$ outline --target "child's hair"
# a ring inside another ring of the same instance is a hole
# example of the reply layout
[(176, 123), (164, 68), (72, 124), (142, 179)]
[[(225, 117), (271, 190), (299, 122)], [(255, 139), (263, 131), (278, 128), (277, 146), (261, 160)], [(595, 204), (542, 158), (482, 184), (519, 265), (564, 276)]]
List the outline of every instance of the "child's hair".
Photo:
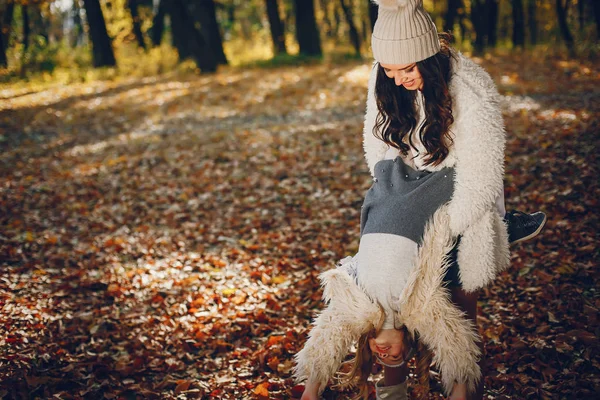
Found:
[(343, 389), (357, 387), (359, 392), (355, 399), (360, 399), (367, 400), (369, 394), (367, 381), (372, 371), (373, 363), (373, 353), (369, 345), (369, 339), (377, 336), (379, 330), (374, 327), (362, 335), (358, 340), (356, 353), (353, 358), (343, 363), (344, 366), (350, 366), (350, 371), (339, 373), (339, 386)]
[[(343, 389), (350, 388), (358, 388), (358, 393), (354, 400), (360, 399), (367, 400), (369, 396), (368, 379), (372, 371), (374, 360), (374, 356), (369, 344), (369, 339), (377, 336), (380, 331), (383, 324), (383, 318), (378, 327), (374, 327), (359, 337), (355, 356), (342, 365), (351, 367), (348, 372), (341, 372), (338, 374), (339, 380), (338, 386)], [(417, 378), (418, 388), (413, 395), (413, 399), (427, 399), (429, 390), (429, 370), (432, 358), (432, 354), (425, 344), (420, 341), (415, 336), (412, 345), (417, 346), (416, 361), (416, 369), (415, 374)], [(405, 328), (405, 335), (409, 335)]]

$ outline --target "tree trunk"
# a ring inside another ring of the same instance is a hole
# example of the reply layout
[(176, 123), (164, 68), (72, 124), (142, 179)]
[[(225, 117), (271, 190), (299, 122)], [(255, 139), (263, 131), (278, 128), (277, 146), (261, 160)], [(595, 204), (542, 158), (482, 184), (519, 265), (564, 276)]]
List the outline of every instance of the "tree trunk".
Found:
[(132, 18), (134, 34), (138, 43), (138, 46), (145, 50), (146, 50), (146, 46), (143, 33), (142, 33), (139, 13), (138, 12), (138, 0), (127, 0), (127, 6), (130, 12)]
[(4, 68), (8, 67), (8, 62), (6, 54), (7, 47), (8, 47), (6, 43), (5, 42), (3, 30), (3, 25), (0, 25), (0, 68)]
[(287, 54), (283, 24), (279, 14), (278, 0), (266, 0), (266, 6), (268, 19), (269, 21), (271, 36), (273, 43), (274, 55), (282, 54)]
[(23, 46), (23, 54), (27, 51), (29, 47), (30, 37), (31, 30), (29, 20), (29, 6), (25, 5), (21, 5), (21, 9), (23, 28), (23, 38), (22, 42)]
[(92, 46), (93, 62), (94, 67), (116, 66), (116, 62), (113, 51), (110, 37), (108, 35), (105, 22), (99, 0), (84, 0), (84, 5), (86, 12), (86, 16), (89, 29), (89, 35)]
[(582, 32), (582, 35), (584, 31), (585, 19), (585, 3), (583, 0), (579, 0), (578, 3), (578, 12), (579, 28), (581, 34)]
[(596, 37), (600, 39), (600, 2), (596, 0), (591, 0), (595, 19), (597, 35), (598, 36)]
[(534, 46), (537, 44), (537, 17), (536, 0), (528, 0), (528, 10), (527, 14), (528, 22), (528, 28), (529, 32), (530, 44)]
[(523, 47), (525, 43), (524, 18), (524, 13), (522, 0), (511, 0), (512, 7), (513, 27), (513, 31), (512, 40), (515, 47)]
[(187, 0), (169, 0), (169, 13), (171, 17), (171, 26), (173, 30), (174, 39), (177, 44), (180, 59), (188, 58), (182, 55), (179, 48), (190, 54), (186, 55), (192, 57), (202, 72), (215, 72), (218, 64), (217, 59), (208, 42), (204, 37), (201, 31), (196, 28), (194, 20), (188, 6)]
[(41, 12), (40, 4), (31, 4), (31, 7), (29, 7), (30, 26), (32, 27), (32, 31), (35, 36), (42, 36), (47, 44), (49, 43), (49, 36), (48, 34), (49, 28), (47, 20), (45, 20)]
[(225, 65), (228, 63), (224, 53), (222, 40), (219, 25), (216, 16), (216, 9), (214, 0), (204, 0), (200, 1), (192, 0), (185, 0), (184, 2), (191, 13), (193, 19), (200, 24), (200, 33), (207, 46), (208, 51), (212, 53), (219, 65)]
[(191, 42), (187, 40), (186, 25), (186, 21), (189, 17), (186, 10), (181, 6), (180, 0), (162, 0), (165, 3), (166, 11), (169, 15), (172, 38), (172, 45), (177, 49), (179, 60), (182, 61), (192, 57), (192, 51), (190, 50)]
[(473, 44), (475, 53), (480, 54), (484, 52), (486, 41), (486, 8), (484, 0), (472, 0), (471, 5), (471, 19), (475, 32), (476, 37)]
[(294, 0), (296, 19), (296, 36), (299, 46), (299, 53), (310, 56), (321, 56), (322, 54), (319, 32), (317, 28), (314, 10), (314, 0)]
[(152, 43), (155, 47), (160, 45), (164, 31), (164, 22), (166, 10), (166, 5), (165, 3), (170, 0), (159, 0), (155, 15), (153, 17), (153, 22), (152, 27), (150, 33)]
[(348, 0), (340, 0), (340, 4), (342, 8), (344, 15), (349, 26), (349, 30), (350, 38), (355, 50), (357, 56), (359, 57), (361, 56), (360, 51), (361, 43), (359, 34), (355, 24), (354, 25), (352, 9), (351, 8), (352, 3), (351, 0), (349, 5), (346, 1)]
[(329, 38), (333, 37), (333, 25), (329, 10), (329, 0), (319, 0), (320, 7), (323, 14), (323, 23), (325, 26), (325, 30), (324, 34)]
[(84, 32), (80, 13), (80, 9), (79, 0), (73, 0), (72, 17), (73, 15), (73, 26), (74, 24), (72, 35), (72, 47), (77, 47), (82, 43), (83, 39), (83, 32)]
[(563, 8), (562, 0), (556, 0), (556, 9), (560, 31), (570, 54), (572, 57), (574, 54), (574, 42), (573, 37), (570, 32), (567, 21), (567, 17), (569, 4), (569, 0), (567, 0)]
[(458, 15), (458, 11), (461, 4), (461, 0), (448, 0), (447, 11), (444, 20), (443, 32), (453, 32), (455, 20)]
[(371, 31), (373, 30), (378, 14), (378, 6), (371, 1), (372, 0), (367, 0), (369, 3), (369, 17), (371, 25)]
[(11, 2), (6, 5), (6, 9), (4, 10), (4, 14), (1, 21), (0, 20), (1, 33), (3, 36), (3, 42), (5, 47), (8, 48), (9, 44), (11, 29), (14, 12), (14, 4), (15, 3)]
[(491, 47), (495, 47), (497, 43), (497, 37), (498, 15), (498, 0), (486, 0), (486, 10), (487, 20), (486, 24), (487, 28), (486, 35), (486, 40), (487, 46)]

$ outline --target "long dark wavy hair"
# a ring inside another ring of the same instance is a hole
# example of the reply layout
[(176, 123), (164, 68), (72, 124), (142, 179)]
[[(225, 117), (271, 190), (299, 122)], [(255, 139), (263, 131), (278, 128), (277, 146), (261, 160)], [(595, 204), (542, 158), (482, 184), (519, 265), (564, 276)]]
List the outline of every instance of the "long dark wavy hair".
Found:
[[(449, 151), (448, 147), (452, 144), (451, 132), (449, 128), (454, 121), (452, 110), (452, 100), (448, 88), (451, 75), (451, 58), (456, 57), (454, 50), (449, 45), (450, 34), (440, 33), (441, 50), (433, 56), (416, 63), (423, 80), (422, 94), (424, 99), (425, 119), (418, 132), (419, 138), (428, 153), (425, 159), (425, 165), (438, 165), (445, 159)], [(406, 156), (410, 147), (417, 148), (413, 145), (412, 136), (417, 124), (418, 116), (416, 105), (416, 91), (407, 90), (402, 86), (396, 86), (394, 80), (387, 77), (383, 68), (378, 64), (377, 80), (375, 91), (376, 102), (379, 111), (373, 131), (374, 135), (389, 145), (398, 149)]]

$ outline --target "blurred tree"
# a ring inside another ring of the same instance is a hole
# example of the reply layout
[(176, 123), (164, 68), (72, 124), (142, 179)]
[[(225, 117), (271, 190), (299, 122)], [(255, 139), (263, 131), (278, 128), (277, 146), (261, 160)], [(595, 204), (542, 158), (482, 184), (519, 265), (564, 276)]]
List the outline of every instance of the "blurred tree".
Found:
[(537, 7), (536, 0), (528, 0), (527, 7), (527, 16), (528, 24), (529, 40), (531, 45), (537, 45), (537, 29), (538, 31), (537, 22)]
[(334, 37), (334, 31), (332, 19), (330, 10), (331, 10), (330, 4), (330, 0), (318, 0), (321, 8), (322, 18), (322, 22), (325, 27), (324, 32), (325, 36), (329, 38)]
[(340, 0), (340, 4), (342, 8), (346, 21), (349, 27), (349, 32), (351, 41), (353, 45), (357, 56), (360, 57), (360, 51), (361, 43), (359, 33), (353, 20), (352, 1), (348, 2), (348, 0)]
[(269, 21), (271, 36), (273, 43), (274, 54), (287, 54), (286, 46), (285, 44), (284, 27), (279, 13), (278, 0), (266, 0), (266, 6), (268, 19)]
[(525, 43), (525, 34), (524, 13), (522, 0), (511, 0), (512, 10), (513, 23), (513, 27), (512, 40), (515, 47), (523, 47)]
[(443, 31), (448, 32), (453, 32), (455, 20), (458, 15), (458, 10), (462, 3), (462, 0), (448, 0), (447, 9), (444, 20)]
[(210, 51), (219, 65), (225, 65), (228, 63), (223, 48), (222, 38), (218, 22), (216, 16), (216, 9), (214, 0), (184, 0), (184, 3), (189, 11), (191, 11), (194, 22), (194, 26), (196, 26), (196, 21), (199, 25), (200, 33), (206, 44), (209, 53)]
[(11, 29), (14, 12), (14, 8), (15, 4), (13, 0), (9, 0), (5, 5), (3, 12), (3, 15), (0, 21), (1, 27), (1, 33), (3, 36), (3, 41), (8, 48), (9, 42)]
[(153, 46), (159, 46), (161, 42), (164, 31), (164, 22), (167, 6), (165, 2), (169, 0), (158, 0), (158, 4), (156, 5), (151, 31), (151, 39)]
[(72, 11), (73, 25), (72, 38), (72, 46), (75, 47), (79, 46), (83, 41), (83, 35), (84, 31), (81, 16), (81, 9), (79, 0), (73, 0)]
[(600, 1), (596, 0), (590, 0), (592, 4), (594, 15), (596, 25), (597, 37), (598, 38), (600, 38)]
[(83, 0), (86, 13), (86, 17), (89, 28), (89, 37), (92, 44), (93, 63), (94, 67), (112, 66), (116, 66), (116, 62), (110, 37), (108, 35), (104, 18), (99, 0)]
[(558, 19), (559, 28), (564, 41), (571, 56), (575, 56), (574, 45), (574, 40), (572, 35), (569, 29), (567, 19), (568, 13), (568, 9), (570, 4), (570, 0), (566, 0), (566, 1), (563, 7), (563, 0), (556, 0), (556, 11)]
[(312, 56), (321, 56), (322, 54), (320, 37), (316, 22), (314, 8), (314, 0), (294, 0), (296, 20), (296, 36), (299, 46), (299, 52), (302, 54)]
[(31, 32), (29, 20), (29, 6), (26, 4), (22, 4), (21, 7), (22, 24), (23, 34), (22, 38), (23, 50), (23, 56), (29, 48), (30, 36), (30, 32)]
[(3, 12), (2, 17), (0, 20), (0, 67), (8, 67), (8, 60), (6, 54), (7, 49), (9, 44), (10, 32), (11, 25), (14, 11), (14, 3), (11, 1), (3, 5), (2, 12)]
[(126, 5), (130, 12), (132, 18), (133, 30), (134, 33), (139, 46), (146, 51), (146, 46), (144, 36), (142, 32), (141, 25), (141, 19), (138, 10), (138, 0), (128, 0)]
[[(497, 43), (498, 10), (499, 8), (498, 0), (487, 0), (486, 3), (487, 24), (486, 41), (487, 46), (491, 47), (495, 47)], [(464, 7), (461, 0), (461, 7), (465, 8)]]
[(368, 13), (371, 25), (371, 30), (373, 30), (378, 14), (378, 8), (376, 4), (371, 1), (373, 0), (367, 0), (369, 4), (368, 5)]
[(487, 30), (487, 9), (485, 0), (471, 0), (471, 20), (473, 27), (475, 31), (475, 41), (473, 42), (474, 52), (477, 54), (481, 54), (485, 48), (486, 40), (485, 41)]
[(190, 0), (170, 0), (168, 3), (168, 10), (170, 17), (174, 43), (178, 51), (180, 60), (192, 57), (202, 72), (215, 72), (217, 68), (218, 63), (217, 59), (204, 35), (196, 26), (196, 22), (188, 5)]

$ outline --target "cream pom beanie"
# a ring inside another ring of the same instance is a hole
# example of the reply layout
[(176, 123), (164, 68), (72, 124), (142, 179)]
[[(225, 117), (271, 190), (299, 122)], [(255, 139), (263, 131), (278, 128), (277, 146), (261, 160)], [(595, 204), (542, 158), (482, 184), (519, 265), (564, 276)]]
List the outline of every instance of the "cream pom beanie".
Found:
[(407, 64), (424, 60), (440, 51), (440, 45), (436, 27), (428, 13), (423, 9), (423, 0), (373, 0), (379, 7), (378, 16), (372, 33), (372, 49), (375, 60), (381, 63), (392, 64)]

